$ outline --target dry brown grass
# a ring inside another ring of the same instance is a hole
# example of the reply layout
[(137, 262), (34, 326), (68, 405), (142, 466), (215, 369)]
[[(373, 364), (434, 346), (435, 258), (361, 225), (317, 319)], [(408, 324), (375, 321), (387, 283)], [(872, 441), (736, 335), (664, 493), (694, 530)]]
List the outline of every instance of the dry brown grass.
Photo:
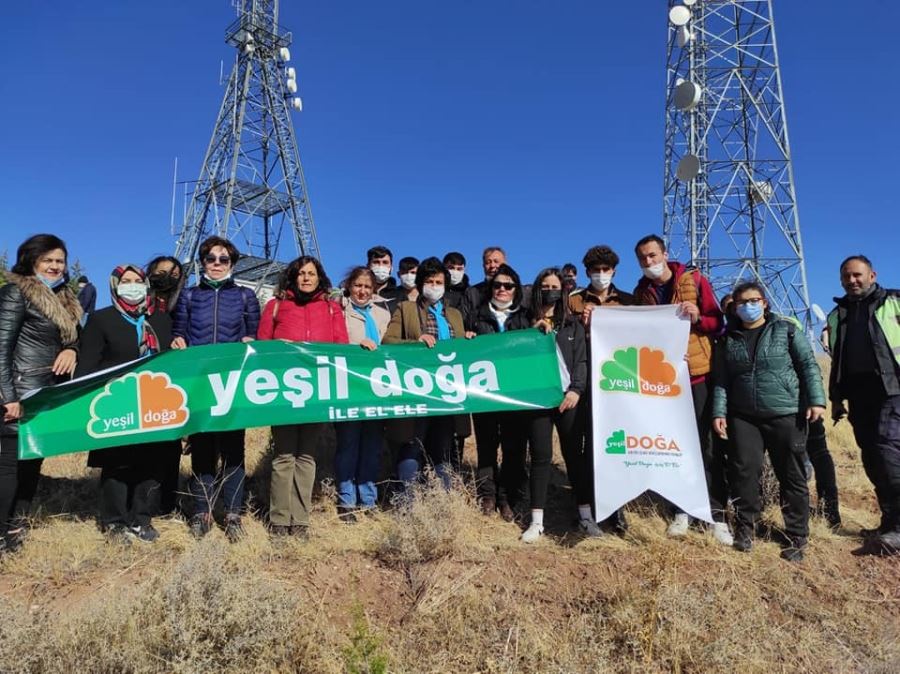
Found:
[[(551, 491), (551, 505), (566, 511), (542, 542), (527, 548), (518, 542), (519, 529), (498, 519), (484, 520), (463, 484), (448, 493), (433, 483), (419, 488), (407, 505), (348, 526), (337, 519), (327, 482), (315, 507), (311, 542), (271, 541), (259, 520), (247, 518), (245, 540), (229, 546), (219, 530), (197, 543), (178, 519), (158, 522), (162, 537), (155, 545), (121, 548), (106, 544), (91, 520), (97, 488), (80, 455), (47, 461), (42, 504), (32, 535), (20, 553), (0, 561), (0, 670), (7, 672), (182, 672), (207, 671), (410, 672), (892, 672), (900, 670), (900, 566), (895, 559), (852, 556), (858, 528), (877, 522), (874, 500), (845, 421), (828, 432), (844, 501), (845, 530), (835, 533), (814, 519), (808, 560), (796, 566), (779, 560), (777, 544), (761, 541), (749, 556), (718, 547), (708, 535), (692, 531), (685, 542), (666, 539), (664, 523), (647, 507), (632, 506), (628, 539), (583, 540), (566, 531), (570, 494), (559, 474)], [(251, 473), (266, 474), (267, 435), (253, 432), (248, 464)], [(778, 513), (771, 508), (765, 518), (777, 526)]]

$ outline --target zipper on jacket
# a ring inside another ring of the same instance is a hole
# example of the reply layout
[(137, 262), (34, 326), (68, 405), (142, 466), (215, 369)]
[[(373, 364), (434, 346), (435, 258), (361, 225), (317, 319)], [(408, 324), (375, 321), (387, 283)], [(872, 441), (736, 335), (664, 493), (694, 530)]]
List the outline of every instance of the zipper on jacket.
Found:
[(214, 316), (213, 335), (213, 339), (212, 343), (215, 344), (217, 343), (218, 322), (218, 314), (219, 292), (219, 288), (214, 288)]

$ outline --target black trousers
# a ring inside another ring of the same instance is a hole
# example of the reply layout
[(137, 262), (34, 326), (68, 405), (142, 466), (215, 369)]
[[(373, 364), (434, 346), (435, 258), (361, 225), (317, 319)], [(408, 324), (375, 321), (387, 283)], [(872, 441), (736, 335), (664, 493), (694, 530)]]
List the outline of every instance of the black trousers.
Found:
[(8, 528), (15, 528), (17, 520), (28, 516), (37, 490), (43, 459), (18, 461), (18, 435), (2, 435), (0, 439), (0, 535), (4, 535)]
[(160, 484), (157, 476), (151, 474), (147, 466), (131, 465), (113, 467), (104, 467), (101, 473), (100, 524), (104, 530), (114, 525), (135, 526), (144, 526), (150, 524), (151, 519), (159, 510)]
[(838, 491), (834, 461), (828, 449), (824, 418), (809, 424), (806, 448), (807, 454), (814, 469), (818, 501), (820, 505), (824, 504), (834, 507), (838, 506)]
[(552, 457), (552, 430), (556, 427), (569, 481), (574, 491), (577, 505), (590, 504), (592, 500), (590, 471), (591, 463), (585, 449), (582, 405), (572, 409), (561, 413), (557, 410), (543, 410), (532, 413), (529, 436), (531, 457), (530, 466), (530, 492), (532, 509), (544, 509), (546, 504)]
[(691, 386), (701, 452), (713, 520), (717, 522), (724, 522), (728, 496), (728, 480), (727, 475), (725, 447), (712, 441), (712, 402), (707, 381), (703, 381)]
[(785, 533), (793, 539), (808, 538), (809, 494), (803, 463), (806, 443), (806, 421), (800, 414), (763, 419), (731, 415), (728, 419), (728, 431), (732, 441), (728, 458), (728, 477), (734, 501), (736, 527), (753, 530), (761, 510), (760, 480), (764, 462), (764, 451), (768, 451), (773, 470), (779, 483), (780, 497)]
[(853, 427), (855, 438), (861, 450), (861, 456), (866, 475), (873, 484), (882, 514), (882, 523), (885, 527), (900, 530), (900, 395), (886, 396), (880, 381), (870, 385), (853, 386), (848, 393), (849, 420)]
[[(513, 506), (522, 498), (526, 473), (525, 466), (528, 431), (528, 413), (516, 412), (493, 412), (472, 415), (478, 457), (477, 482), (477, 491), (480, 498), (494, 498), (497, 503)], [(502, 463), (498, 465), (497, 450), (502, 446)]]

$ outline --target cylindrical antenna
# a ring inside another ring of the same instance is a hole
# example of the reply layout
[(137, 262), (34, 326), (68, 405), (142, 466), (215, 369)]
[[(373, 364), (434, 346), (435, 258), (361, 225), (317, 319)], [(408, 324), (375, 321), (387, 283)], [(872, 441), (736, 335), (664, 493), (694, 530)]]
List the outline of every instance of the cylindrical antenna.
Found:
[(176, 198), (177, 176), (178, 159), (176, 155), (174, 162), (174, 168), (173, 183), (171, 207), (170, 224), (170, 233), (173, 237), (175, 234), (175, 212)]

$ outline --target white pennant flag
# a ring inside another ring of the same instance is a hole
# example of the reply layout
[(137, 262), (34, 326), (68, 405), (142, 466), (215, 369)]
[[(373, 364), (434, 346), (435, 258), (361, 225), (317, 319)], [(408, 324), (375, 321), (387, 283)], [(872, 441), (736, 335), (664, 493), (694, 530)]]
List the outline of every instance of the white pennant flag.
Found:
[(677, 304), (651, 307), (598, 307), (591, 315), (590, 353), (595, 498), (597, 522), (603, 520), (622, 506), (648, 490), (652, 490), (695, 518), (712, 522), (711, 512), (694, 411), (686, 354), (690, 325), (688, 320), (679, 317)]

